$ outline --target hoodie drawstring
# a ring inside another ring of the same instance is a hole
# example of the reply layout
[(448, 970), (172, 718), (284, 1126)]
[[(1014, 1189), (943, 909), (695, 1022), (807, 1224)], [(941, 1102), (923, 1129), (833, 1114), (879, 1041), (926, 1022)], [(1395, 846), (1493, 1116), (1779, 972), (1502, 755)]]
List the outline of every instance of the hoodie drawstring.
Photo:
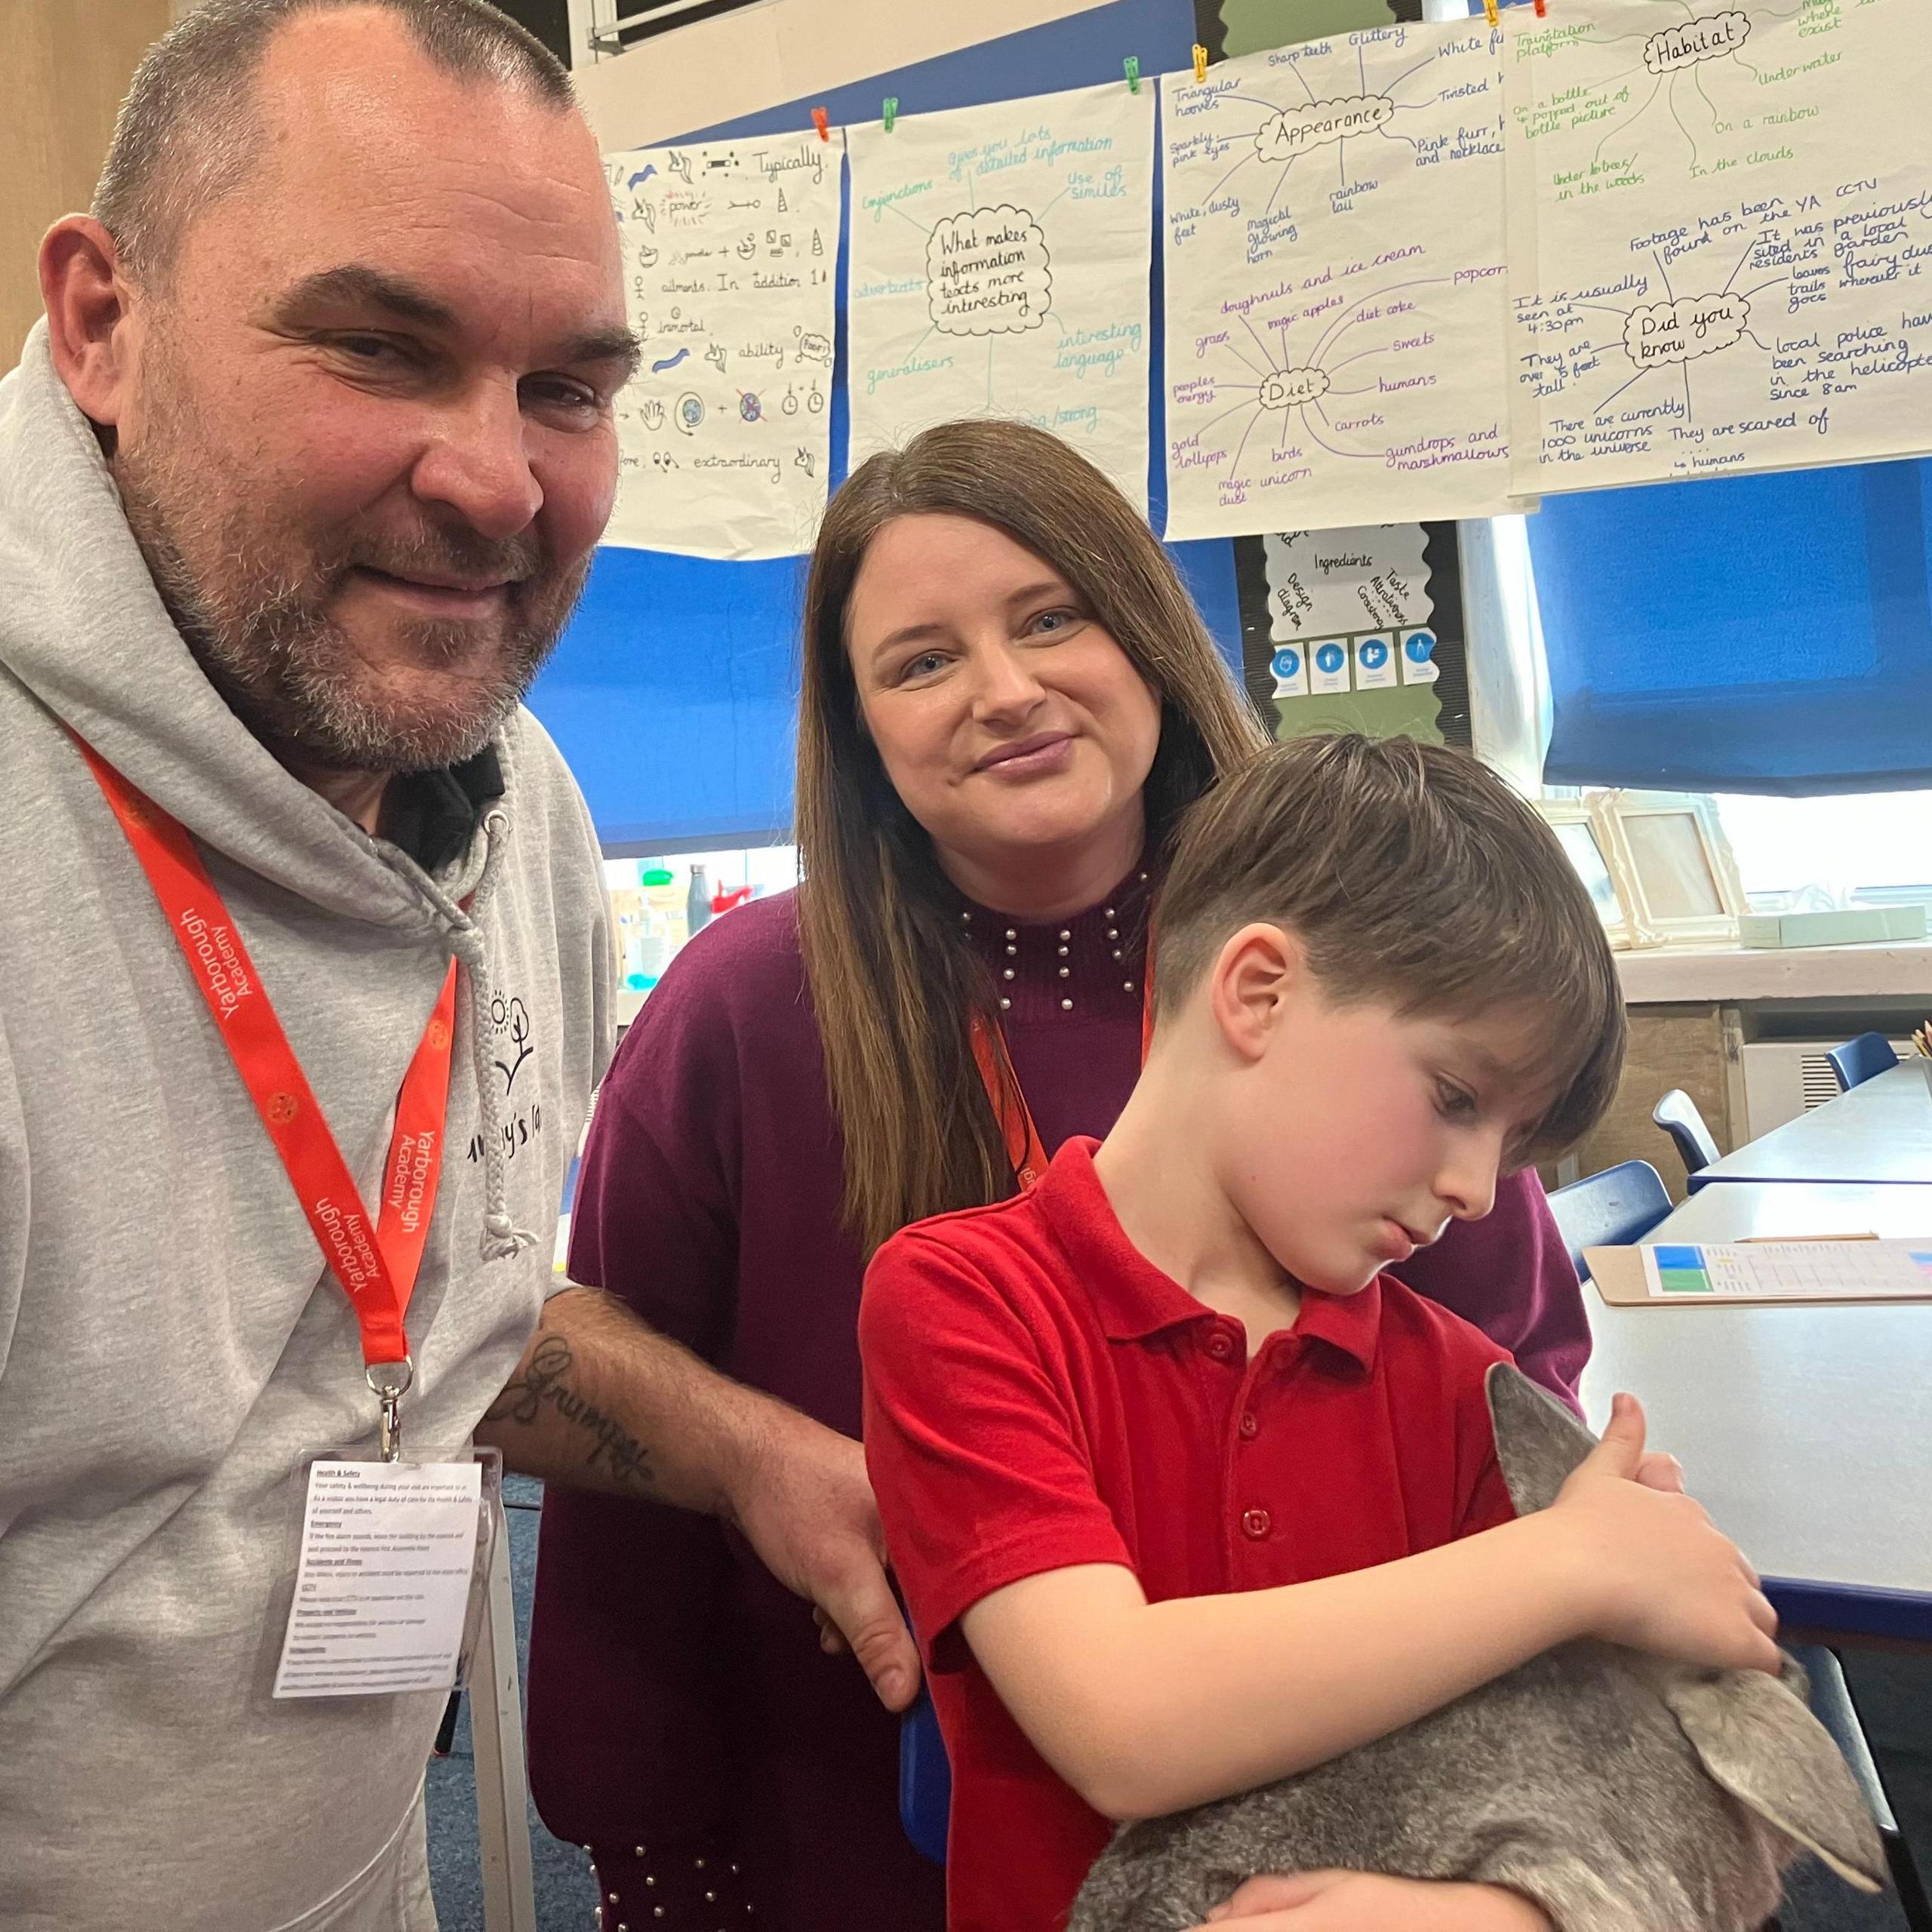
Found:
[[(509, 822), (500, 805), (492, 805), (482, 819), (485, 846), (483, 869), (466, 912), (419, 872), (415, 882), (426, 889), (446, 928), (450, 949), (463, 966), (468, 986), (471, 1069), (478, 1103), (483, 1153), (485, 1213), (479, 1254), (485, 1261), (510, 1259), (537, 1244), (535, 1235), (515, 1226), (508, 1210), (506, 1164), (503, 1156), (501, 1109), (495, 1088), (488, 1022), (494, 999), (488, 958), (477, 921), (494, 892), (503, 857)], [(509, 778), (508, 747), (499, 744), (499, 756)]]
[(485, 816), (485, 859), (481, 878), (471, 900), (471, 910), (450, 929), (451, 946), (465, 969), (469, 983), (471, 1062), (479, 1107), (484, 1149), (485, 1215), (480, 1254), (485, 1261), (513, 1258), (537, 1242), (534, 1234), (515, 1226), (507, 1208), (506, 1168), (503, 1152), (501, 1113), (494, 1083), (486, 1020), (492, 1004), (488, 960), (475, 918), (486, 905), (498, 875), (509, 822), (501, 808), (493, 807)]

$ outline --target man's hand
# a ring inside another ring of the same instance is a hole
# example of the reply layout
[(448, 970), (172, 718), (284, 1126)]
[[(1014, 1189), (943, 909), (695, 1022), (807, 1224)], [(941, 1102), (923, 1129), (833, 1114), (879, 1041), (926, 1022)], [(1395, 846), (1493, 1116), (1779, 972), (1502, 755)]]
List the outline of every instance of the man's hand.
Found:
[(921, 1678), (918, 1653), (888, 1583), (883, 1534), (860, 1444), (795, 1411), (772, 1403), (761, 1415), (755, 1437), (745, 1444), (727, 1483), (724, 1513), (781, 1583), (814, 1604), (824, 1648), (851, 1651), (888, 1710), (903, 1711), (914, 1700)]
[(602, 1289), (575, 1285), (552, 1296), (517, 1372), (477, 1429), (477, 1441), (500, 1447), (509, 1468), (612, 1494), (716, 1515), (738, 1528), (780, 1582), (815, 1605), (824, 1647), (855, 1654), (888, 1709), (903, 1710), (915, 1697), (921, 1675), (917, 1653), (887, 1580), (884, 1541), (860, 1445), (771, 1396), (736, 1383), (650, 1327)]
[(1553, 1932), (1549, 1921), (1539, 1909), (1516, 1894), (1490, 1886), (1419, 1881), (1349, 1872), (1324, 1871), (1257, 1878), (1243, 1885), (1231, 1900), (1209, 1914), (1209, 1927), (1223, 1926), (1230, 1932)]

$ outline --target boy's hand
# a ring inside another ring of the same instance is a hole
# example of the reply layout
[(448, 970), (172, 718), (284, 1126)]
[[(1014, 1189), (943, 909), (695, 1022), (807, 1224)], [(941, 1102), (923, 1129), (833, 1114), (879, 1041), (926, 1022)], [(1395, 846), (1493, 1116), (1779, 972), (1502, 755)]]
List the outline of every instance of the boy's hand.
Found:
[(1595, 1637), (1692, 1664), (1778, 1672), (1782, 1664), (1774, 1639), (1777, 1619), (1749, 1564), (1694, 1501), (1670, 1488), (1654, 1459), (1645, 1457), (1644, 1414), (1634, 1397), (1619, 1394), (1602, 1441), (1567, 1479), (1549, 1515), (1550, 1527), (1567, 1538), (1589, 1600), (1595, 1607), (1586, 1628)]
[(1518, 1894), (1489, 1886), (1418, 1881), (1356, 1872), (1324, 1871), (1257, 1878), (1243, 1885), (1229, 1901), (1209, 1914), (1209, 1926), (1225, 1926), (1229, 1932), (1553, 1932), (1549, 1919)]

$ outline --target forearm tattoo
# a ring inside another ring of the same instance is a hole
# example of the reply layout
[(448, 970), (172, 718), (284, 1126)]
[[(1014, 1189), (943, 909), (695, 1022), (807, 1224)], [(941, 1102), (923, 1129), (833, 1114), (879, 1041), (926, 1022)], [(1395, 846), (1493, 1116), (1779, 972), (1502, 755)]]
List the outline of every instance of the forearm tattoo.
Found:
[(574, 1426), (584, 1439), (584, 1468), (594, 1472), (601, 1468), (620, 1489), (650, 1493), (657, 1483), (645, 1447), (615, 1418), (605, 1413), (571, 1386), (568, 1378), (575, 1361), (568, 1339), (554, 1333), (541, 1337), (520, 1375), (507, 1386), (486, 1414), (485, 1421), (535, 1428), (546, 1404), (561, 1420)]

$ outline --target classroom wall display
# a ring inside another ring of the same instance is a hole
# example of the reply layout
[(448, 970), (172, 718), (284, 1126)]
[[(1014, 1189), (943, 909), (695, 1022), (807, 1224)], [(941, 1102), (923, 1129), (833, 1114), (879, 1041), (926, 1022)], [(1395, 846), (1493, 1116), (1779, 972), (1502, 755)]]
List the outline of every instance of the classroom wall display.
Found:
[(932, 424), (970, 415), (1020, 418), (1060, 435), (1102, 469), (1140, 508), (1146, 509), (1154, 89), (1118, 83), (954, 112), (851, 128), (851, 253), (848, 298), (852, 465)]
[(809, 549), (827, 496), (842, 149), (814, 134), (631, 151), (605, 157), (605, 174), (619, 221), (630, 320), (645, 346), (641, 370), (617, 398), (620, 492), (604, 541), (694, 556), (749, 560), (794, 555)]
[[(1432, 555), (1439, 561), (1444, 547), (1431, 541), (1439, 527), (1453, 555), (1454, 527), (1409, 523), (1270, 533), (1258, 540), (1265, 581), (1266, 626), (1247, 666), (1249, 690), (1282, 740), (1314, 731), (1350, 729), (1382, 737), (1405, 734), (1429, 742), (1468, 743), (1463, 678), (1460, 576), (1452, 568), (1447, 586), (1432, 581)], [(1441, 691), (1446, 660), (1463, 714), (1444, 730)]]
[(1924, 7), (1908, 0), (1565, 0), (1543, 20), (1511, 10), (1505, 59), (1515, 367), (1515, 478), (1523, 491), (1564, 491), (1737, 471), (1822, 465), (1924, 451), (1932, 438), (1932, 150), (1921, 137), (1932, 66)]
[(1227, 59), (1313, 37), (1383, 26), (1395, 20), (1419, 20), (1422, 14), (1419, 0), (1201, 0), (1196, 8), (1201, 41), (1217, 58)]
[(1489, 515), (1509, 509), (1500, 33), (1479, 22), (1392, 26), (1272, 50), (1214, 67), (1198, 85), (1183, 75), (1163, 78), (1168, 534), (1189, 537), (1400, 518)]

